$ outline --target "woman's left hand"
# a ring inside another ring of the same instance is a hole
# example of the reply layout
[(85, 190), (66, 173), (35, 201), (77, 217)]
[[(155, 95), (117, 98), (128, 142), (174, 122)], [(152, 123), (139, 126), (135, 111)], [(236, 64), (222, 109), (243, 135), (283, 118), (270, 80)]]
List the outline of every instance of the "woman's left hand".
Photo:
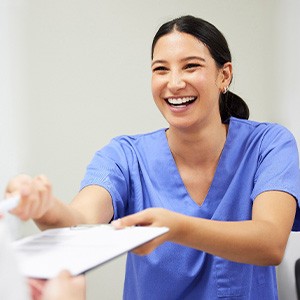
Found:
[(170, 229), (167, 233), (160, 236), (140, 246), (132, 251), (134, 253), (140, 255), (146, 255), (152, 252), (153, 250), (166, 241), (171, 241), (179, 236), (183, 230), (182, 225), (181, 218), (184, 218), (184, 216), (180, 214), (161, 208), (150, 208), (137, 213), (136, 213), (114, 221), (111, 223), (116, 229), (120, 229), (131, 226), (144, 226), (163, 227), (167, 227)]

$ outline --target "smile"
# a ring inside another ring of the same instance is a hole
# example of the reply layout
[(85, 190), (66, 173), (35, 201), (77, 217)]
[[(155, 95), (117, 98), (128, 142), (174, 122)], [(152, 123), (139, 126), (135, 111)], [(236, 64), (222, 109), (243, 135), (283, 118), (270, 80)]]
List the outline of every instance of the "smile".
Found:
[(167, 98), (165, 99), (168, 104), (174, 106), (186, 106), (194, 102), (197, 98), (198, 97), (182, 97), (180, 98)]

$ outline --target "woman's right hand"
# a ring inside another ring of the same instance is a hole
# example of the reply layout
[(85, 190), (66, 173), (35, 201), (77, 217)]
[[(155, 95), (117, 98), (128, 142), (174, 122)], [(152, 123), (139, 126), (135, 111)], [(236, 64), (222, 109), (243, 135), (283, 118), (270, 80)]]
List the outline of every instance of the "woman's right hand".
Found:
[(8, 183), (5, 193), (5, 197), (7, 198), (18, 195), (20, 196), (20, 201), (17, 207), (11, 210), (10, 212), (20, 218), (20, 219), (25, 221), (29, 219), (38, 219), (42, 217), (50, 208), (54, 201), (51, 184), (48, 179), (44, 175), (40, 175), (35, 177), (31, 177), (25, 174), (21, 174), (11, 179)]

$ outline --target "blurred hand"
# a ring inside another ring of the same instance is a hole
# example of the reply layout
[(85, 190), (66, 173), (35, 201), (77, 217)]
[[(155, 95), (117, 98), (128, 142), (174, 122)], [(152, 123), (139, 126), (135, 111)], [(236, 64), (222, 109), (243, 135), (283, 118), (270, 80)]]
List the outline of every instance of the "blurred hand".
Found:
[(31, 299), (34, 300), (84, 300), (86, 296), (86, 284), (84, 275), (74, 277), (67, 271), (61, 271), (58, 276), (54, 278), (49, 280), (35, 279), (28, 279), (29, 284), (31, 293)]
[(21, 174), (11, 179), (8, 184), (6, 188), (5, 197), (8, 198), (16, 195), (20, 195), (20, 202), (18, 206), (10, 211), (10, 212), (18, 217), (22, 220), (34, 219), (38, 219), (42, 217), (48, 210), (53, 202), (52, 189), (51, 185), (49, 181), (44, 175), (40, 175), (33, 178), (25, 174)]
[(168, 232), (137, 248), (132, 251), (133, 253), (141, 255), (145, 255), (151, 253), (153, 250), (166, 241), (171, 241), (176, 240), (179, 236), (182, 229), (180, 219), (184, 218), (183, 215), (161, 208), (150, 208), (137, 213), (136, 213), (114, 221), (111, 224), (117, 229), (121, 229), (128, 226), (145, 226), (166, 227), (170, 228)]
[(34, 300), (41, 300), (42, 294), (45, 286), (47, 282), (47, 280), (42, 279), (28, 278), (28, 283), (30, 290), (31, 299)]
[(41, 300), (84, 300), (86, 297), (86, 284), (84, 275), (73, 277), (71, 275), (68, 271), (62, 271), (58, 276), (53, 279), (49, 280), (45, 285)]

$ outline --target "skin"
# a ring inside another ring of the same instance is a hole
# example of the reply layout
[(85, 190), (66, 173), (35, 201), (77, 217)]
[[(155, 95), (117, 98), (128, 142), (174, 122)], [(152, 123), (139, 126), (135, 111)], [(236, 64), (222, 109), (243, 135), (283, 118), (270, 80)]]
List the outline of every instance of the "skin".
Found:
[(62, 300), (60, 299), (69, 300), (85, 300), (86, 288), (86, 284), (84, 275), (73, 277), (67, 270), (63, 270), (54, 278), (50, 280), (34, 279), (28, 279), (28, 283), (30, 287), (31, 295), (32, 300)]
[[(222, 69), (218, 69), (206, 46), (191, 35), (175, 32), (159, 39), (154, 50), (152, 66), (152, 92), (155, 103), (169, 124), (169, 129), (167, 133), (168, 142), (182, 178), (191, 196), (198, 204), (202, 203), (207, 193), (215, 172), (218, 161), (226, 140), (227, 126), (222, 124), (219, 111), (219, 95), (222, 90), (229, 85), (232, 75), (232, 68), (231, 63), (226, 63)], [(191, 96), (196, 97), (195, 101), (186, 108), (172, 108), (165, 100), (169, 98), (181, 98)]]
[[(230, 84), (232, 76), (232, 66), (229, 62), (218, 68), (206, 46), (191, 35), (175, 31), (160, 38), (154, 49), (152, 65), (152, 91), (154, 100), (158, 108), (169, 124), (169, 128), (166, 133), (168, 142), (182, 179), (192, 199), (200, 205), (204, 202), (210, 186), (226, 139), (227, 126), (221, 122), (218, 103), (220, 93)], [(168, 233), (136, 249), (135, 253), (143, 255), (149, 253), (166, 241), (170, 241), (201, 250), (233, 261), (258, 265), (278, 265), (282, 260), (296, 210), (296, 201), (290, 194), (276, 191), (269, 191), (259, 195), (254, 202), (251, 220), (236, 222), (222, 222), (190, 217), (159, 208), (151, 208), (112, 222), (117, 229), (132, 225), (153, 226), (165, 226), (170, 229)], [(11, 212), (23, 219), (33, 218), (40, 228), (68, 226), (80, 223), (107, 223), (113, 218), (112, 201), (108, 192), (97, 186), (90, 186), (83, 189), (69, 205), (64, 204), (52, 195), (50, 182), (44, 177), (32, 178), (22, 175), (10, 182), (7, 189), (8, 195), (18, 192), (21, 196), (21, 204)], [(194, 100), (191, 104), (174, 107), (168, 104), (167, 100), (176, 101), (188, 97)]]
[(86, 289), (86, 285), (84, 276), (72, 277), (68, 271), (63, 271), (58, 274), (58, 276), (51, 280), (46, 283), (43, 291), (41, 300), (62, 300), (60, 299), (69, 300), (82, 300), (86, 299), (86, 295), (85, 291)]
[(88, 186), (75, 196), (70, 204), (66, 204), (55, 197), (52, 193), (52, 186), (46, 176), (40, 175), (33, 178), (26, 174), (20, 174), (12, 179), (8, 184), (6, 190), (6, 198), (18, 194), (21, 198), (18, 206), (10, 212), (25, 221), (32, 218), (40, 229), (63, 227), (71, 226), (82, 224), (109, 223), (113, 216), (113, 211), (112, 200), (109, 193), (105, 189), (95, 185)]

